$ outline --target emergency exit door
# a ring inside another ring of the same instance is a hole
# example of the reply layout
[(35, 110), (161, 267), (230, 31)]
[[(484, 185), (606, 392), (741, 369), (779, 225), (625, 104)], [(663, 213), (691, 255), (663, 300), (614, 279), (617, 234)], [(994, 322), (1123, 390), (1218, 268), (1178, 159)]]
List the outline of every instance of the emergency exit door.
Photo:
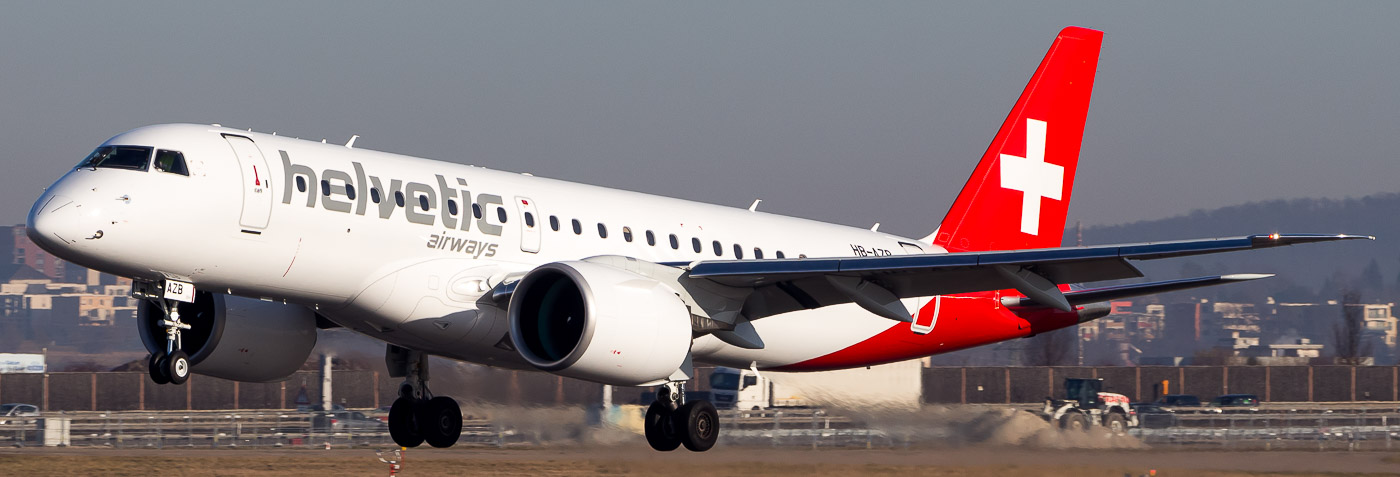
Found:
[(516, 204), (521, 217), (521, 251), (529, 253), (538, 253), (540, 249), (540, 226), (539, 219), (534, 202), (530, 198), (516, 197)]

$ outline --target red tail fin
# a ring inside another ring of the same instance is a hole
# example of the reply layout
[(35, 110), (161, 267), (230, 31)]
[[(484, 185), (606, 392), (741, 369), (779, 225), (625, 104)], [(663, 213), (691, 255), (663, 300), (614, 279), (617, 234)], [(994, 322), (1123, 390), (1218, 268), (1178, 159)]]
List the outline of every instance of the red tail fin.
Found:
[(1102, 39), (1102, 32), (1076, 27), (1066, 27), (1059, 34), (935, 234), (931, 242), (953, 252), (1059, 247), (1061, 241)]

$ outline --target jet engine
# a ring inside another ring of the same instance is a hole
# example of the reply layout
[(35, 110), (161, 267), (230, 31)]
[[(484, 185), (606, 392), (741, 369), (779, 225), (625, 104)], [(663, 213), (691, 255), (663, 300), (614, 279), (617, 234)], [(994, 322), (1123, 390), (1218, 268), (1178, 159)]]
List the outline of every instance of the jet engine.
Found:
[[(290, 375), (304, 364), (316, 343), (317, 327), (314, 313), (305, 307), (199, 291), (193, 303), (180, 303), (176, 306), (182, 321), (192, 326), (181, 334), (182, 348), (188, 355), (193, 373), (246, 382), (266, 382), (278, 380)], [(143, 300), (138, 307), (138, 326), (144, 346), (151, 352), (164, 352), (166, 344), (165, 330), (160, 323), (164, 318), (164, 313), (158, 304)]]
[(588, 262), (570, 261), (550, 263), (532, 270), (519, 281), (511, 297), (508, 313), (512, 343), (523, 358), (538, 369), (561, 375), (613, 385), (634, 386), (652, 385), (665, 380), (683, 364), (689, 352), (692, 338), (689, 310), (673, 289), (653, 279), (611, 266)]

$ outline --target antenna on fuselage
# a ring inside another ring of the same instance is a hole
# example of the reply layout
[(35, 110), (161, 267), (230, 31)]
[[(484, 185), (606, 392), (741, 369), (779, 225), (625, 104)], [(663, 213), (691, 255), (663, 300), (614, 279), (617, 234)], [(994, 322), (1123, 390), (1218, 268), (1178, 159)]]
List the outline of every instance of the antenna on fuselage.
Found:
[(762, 199), (755, 199), (755, 200), (748, 209), (751, 212), (755, 212), (760, 202), (762, 202)]
[(357, 135), (352, 135), (352, 136), (347, 142), (345, 145), (346, 148), (353, 148), (353, 145), (356, 140), (361, 136)]
[(878, 231), (880, 224), (881, 223), (877, 222), (871, 227), (870, 231), (874, 232)]

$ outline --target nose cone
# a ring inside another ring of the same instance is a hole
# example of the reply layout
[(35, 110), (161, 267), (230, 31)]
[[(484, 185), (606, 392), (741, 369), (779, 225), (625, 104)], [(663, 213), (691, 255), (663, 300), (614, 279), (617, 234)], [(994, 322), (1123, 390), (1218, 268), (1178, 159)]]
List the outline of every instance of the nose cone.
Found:
[(27, 219), (27, 237), (42, 248), (60, 257), (67, 255), (66, 251), (72, 243), (79, 239), (80, 230), (79, 217), (73, 200), (62, 195), (46, 195), (36, 202)]

